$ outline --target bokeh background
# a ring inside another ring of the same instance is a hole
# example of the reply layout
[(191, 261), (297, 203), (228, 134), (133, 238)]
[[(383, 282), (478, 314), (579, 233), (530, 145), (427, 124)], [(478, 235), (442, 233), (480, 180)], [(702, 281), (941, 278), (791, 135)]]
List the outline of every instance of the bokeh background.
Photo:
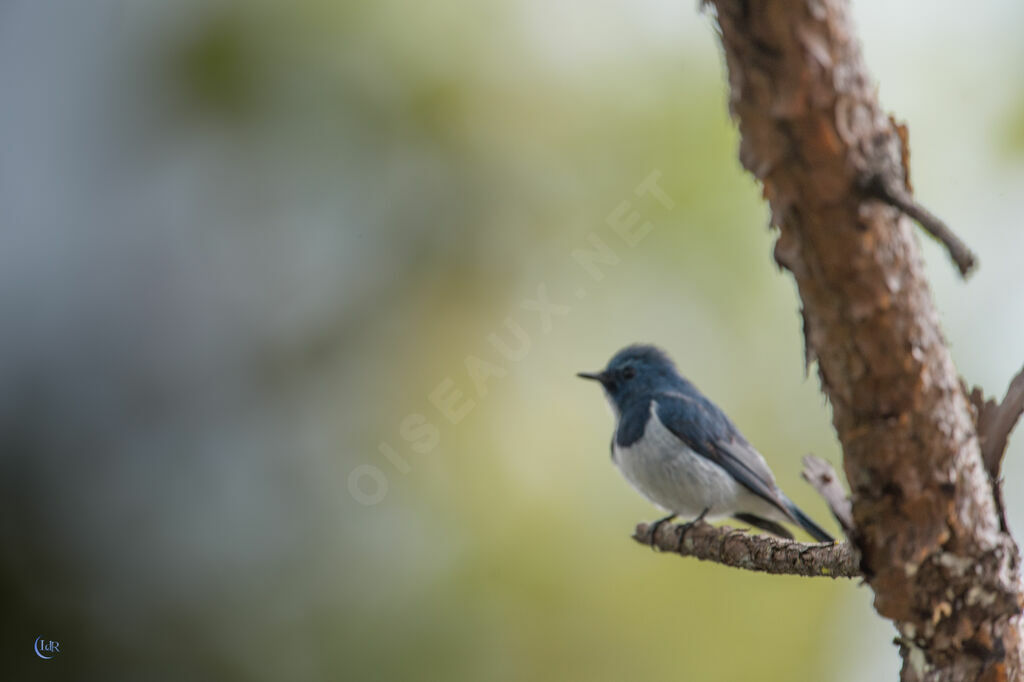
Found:
[[(893, 629), (873, 615), (868, 588), (845, 582), (761, 576), (655, 554), (628, 539), (634, 524), (657, 513), (619, 478), (607, 455), (612, 420), (597, 387), (575, 379), (633, 340), (659, 342), (769, 458), (780, 482), (807, 511), (833, 528), (823, 505), (799, 478), (799, 456), (811, 451), (839, 463), (839, 453), (814, 371), (805, 379), (795, 289), (773, 266), (766, 208), (736, 160), (737, 135), (727, 116), (723, 70), (710, 19), (686, 1), (440, 0), (436, 2), (3, 0), (0, 17), (0, 678), (9, 679), (146, 680), (870, 680), (895, 678)], [(955, 359), (967, 380), (1000, 395), (1024, 359), (1023, 231), (1024, 91), (1019, 2), (899, 4), (860, 0), (854, 11), (884, 105), (909, 123), (917, 194), (981, 255), (981, 269), (964, 284), (939, 248), (923, 238), (923, 254)], [(1006, 461), (1011, 526), (1024, 530), (1024, 436), (1017, 434)], [(629, 246), (608, 225), (634, 215), (646, 234)], [(31, 653), (37, 635), (61, 642), (61, 655), (46, 663)], [(597, 279), (578, 259), (597, 243), (609, 248)], [(435, 404), (448, 399), (465, 414), (454, 425)], [(670, 199), (635, 191), (652, 176)], [(546, 317), (534, 308), (541, 295), (560, 308)], [(517, 350), (512, 360), (498, 353), (491, 334)]]

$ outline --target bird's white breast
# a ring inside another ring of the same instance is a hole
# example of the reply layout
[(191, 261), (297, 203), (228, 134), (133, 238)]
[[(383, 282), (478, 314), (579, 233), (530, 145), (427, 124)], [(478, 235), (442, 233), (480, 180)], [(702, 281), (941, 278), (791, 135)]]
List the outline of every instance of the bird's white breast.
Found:
[(665, 426), (657, 416), (657, 402), (651, 401), (651, 412), (642, 437), (627, 448), (613, 443), (614, 461), (628, 482), (644, 496), (667, 511), (690, 517), (698, 515), (705, 509), (709, 509), (708, 518), (726, 516), (750, 506), (747, 502), (753, 495), (722, 468), (710, 460), (694, 452)]

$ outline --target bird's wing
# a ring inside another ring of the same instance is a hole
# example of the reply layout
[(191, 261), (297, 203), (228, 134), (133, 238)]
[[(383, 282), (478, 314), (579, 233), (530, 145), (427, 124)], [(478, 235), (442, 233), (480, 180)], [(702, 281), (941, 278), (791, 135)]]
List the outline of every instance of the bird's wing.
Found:
[(721, 410), (701, 395), (694, 396), (678, 393), (663, 393), (655, 397), (656, 413), (662, 423), (694, 452), (710, 460), (724, 469), (734, 478), (754, 493), (780, 509), (783, 513), (792, 518), (792, 514), (779, 491), (773, 475), (763, 457), (746, 440)]

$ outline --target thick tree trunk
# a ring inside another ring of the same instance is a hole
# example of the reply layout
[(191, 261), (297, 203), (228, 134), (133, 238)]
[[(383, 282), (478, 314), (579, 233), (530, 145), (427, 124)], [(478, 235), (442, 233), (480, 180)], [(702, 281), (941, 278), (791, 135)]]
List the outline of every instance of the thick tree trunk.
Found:
[(842, 444), (863, 571), (875, 594), (875, 608), (898, 628), (904, 680), (1022, 680), (1021, 599), (1016, 545), (1002, 527), (991, 484), (982, 462), (970, 406), (943, 339), (922, 269), (913, 225), (897, 209), (878, 199), (880, 189), (908, 194), (906, 132), (880, 109), (850, 21), (847, 3), (840, 0), (713, 0), (729, 72), (732, 112), (741, 128), (741, 163), (762, 182), (779, 234), (774, 258), (795, 277), (802, 303), (808, 359), (817, 359), (823, 389), (832, 404), (834, 425)]

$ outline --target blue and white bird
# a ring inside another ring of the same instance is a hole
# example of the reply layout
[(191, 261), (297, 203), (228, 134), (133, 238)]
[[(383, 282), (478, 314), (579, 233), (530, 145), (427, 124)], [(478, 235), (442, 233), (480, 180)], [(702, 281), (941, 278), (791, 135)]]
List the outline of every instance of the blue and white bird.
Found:
[(833, 538), (798, 508), (780, 489), (763, 456), (747, 441), (726, 415), (679, 372), (664, 351), (649, 345), (630, 345), (617, 353), (602, 372), (577, 374), (582, 378), (600, 381), (617, 420), (611, 446), (613, 461), (633, 488), (670, 514), (651, 527), (652, 542), (658, 526), (679, 516), (696, 520), (730, 517), (788, 539), (794, 536), (781, 523), (797, 524), (820, 542), (833, 542)]

